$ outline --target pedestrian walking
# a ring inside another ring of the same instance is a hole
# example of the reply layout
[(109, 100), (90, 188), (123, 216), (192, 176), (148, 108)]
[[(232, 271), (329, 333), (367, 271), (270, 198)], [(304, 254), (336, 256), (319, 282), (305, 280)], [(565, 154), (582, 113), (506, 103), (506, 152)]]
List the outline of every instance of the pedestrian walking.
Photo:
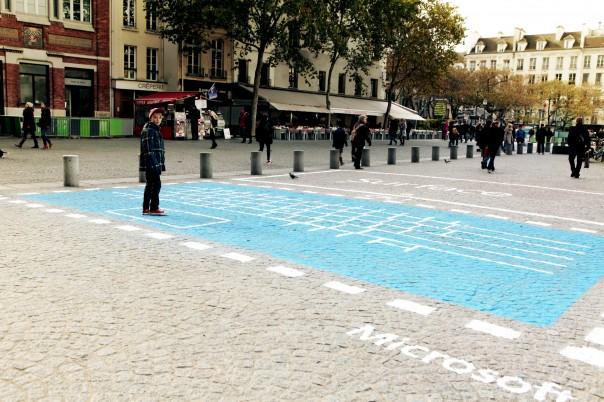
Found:
[(499, 121), (494, 121), (490, 127), (487, 132), (487, 139), (486, 143), (488, 148), (488, 163), (487, 167), (488, 173), (493, 173), (495, 169), (494, 161), (497, 155), (497, 151), (501, 146), (504, 136), (504, 130), (500, 126)]
[(551, 127), (548, 127), (547, 130), (546, 139), (547, 143), (551, 143), (552, 142), (552, 138), (555, 135)]
[(52, 148), (52, 143), (48, 137), (51, 130), (52, 124), (51, 113), (50, 108), (47, 107), (45, 103), (41, 102), (41, 117), (38, 123), (40, 127), (41, 131), (41, 136), (43, 143), (43, 148), (48, 149)]
[[(448, 139), (449, 129), (449, 121), (447, 120), (445, 120), (444, 124), (443, 122), (442, 133), (442, 138), (443, 140), (447, 140)], [(450, 144), (449, 145), (450, 147)]]
[(209, 109), (208, 110), (211, 124), (210, 133), (210, 138), (212, 142), (212, 144), (211, 149), (215, 149), (217, 147), (216, 136), (216, 132), (218, 124), (218, 116), (213, 110)]
[(545, 151), (545, 142), (547, 134), (547, 130), (545, 129), (544, 124), (541, 124), (536, 134), (537, 148), (537, 153), (540, 154), (544, 155)]
[(524, 129), (523, 125), (520, 125), (518, 129), (515, 134), (515, 136), (517, 144), (524, 144), (526, 139), (526, 133)]
[(159, 108), (153, 108), (149, 114), (149, 122), (146, 123), (141, 133), (140, 148), (140, 155), (139, 170), (145, 171), (146, 183), (143, 201), (143, 214), (156, 215), (164, 215), (165, 211), (159, 208), (159, 195), (161, 188), (161, 175), (165, 168), (165, 151), (164, 142), (160, 130), (160, 126), (164, 113), (163, 109)]
[(580, 117), (576, 119), (576, 125), (570, 128), (568, 136), (569, 158), (569, 162), (571, 170), (571, 177), (579, 179), (580, 175), (580, 171), (585, 157), (586, 152), (590, 146), (590, 137), (587, 129), (583, 124), (583, 119)]
[(198, 108), (194, 106), (189, 110), (189, 117), (191, 129), (192, 139), (195, 140), (199, 140), (199, 120), (201, 116), (201, 114)]
[(337, 128), (333, 135), (333, 140), (332, 144), (333, 148), (339, 150), (339, 158), (340, 166), (344, 165), (343, 159), (342, 155), (344, 146), (348, 146), (347, 135), (343, 125), (342, 121), (337, 121)]
[(408, 138), (407, 127), (407, 123), (405, 119), (400, 120), (399, 131), (399, 136), (400, 146), (404, 146), (406, 138), (407, 140)]
[(31, 148), (39, 148), (37, 139), (35, 134), (36, 128), (35, 129), (34, 107), (31, 102), (26, 102), (23, 112), (22, 135), (21, 141), (17, 144), (14, 145), (19, 148), (22, 148), (23, 143), (27, 140), (27, 136), (31, 135), (35, 145)]
[[(242, 139), (241, 143), (245, 143), (247, 138), (248, 138), (248, 129), (247, 125), (248, 119), (248, 113), (245, 106), (240, 110), (239, 119), (239, 132)], [(251, 142), (251, 137), (250, 140)]]
[(366, 142), (370, 147), (371, 145), (370, 131), (367, 122), (367, 115), (361, 115), (358, 120), (357, 126), (351, 139), (351, 143), (353, 144), (354, 154), (354, 163), (355, 169), (362, 169), (361, 165), (361, 161), (364, 147)]
[(486, 170), (487, 166), (489, 157), (488, 148), (488, 132), (490, 129), (492, 122), (488, 120), (485, 125), (479, 124), (476, 130), (476, 139), (477, 145), (480, 149), (482, 158), (481, 163), (481, 168)]
[(390, 122), (389, 131), (389, 141), (390, 139), (389, 145), (393, 145), (393, 141), (395, 146), (396, 144), (397, 146), (397, 137), (399, 126), (399, 121), (395, 119)]
[(269, 165), (272, 164), (271, 155), (271, 145), (273, 142), (272, 136), (273, 128), (268, 115), (263, 113), (260, 117), (257, 129), (256, 130), (256, 140), (259, 144), (259, 151), (263, 152), (265, 145), (267, 152), (267, 159), (266, 163)]
[(504, 131), (503, 144), (504, 149), (503, 149), (506, 154), (510, 154), (513, 150), (514, 136), (514, 129), (512, 124), (510, 123), (509, 122), (506, 126)]

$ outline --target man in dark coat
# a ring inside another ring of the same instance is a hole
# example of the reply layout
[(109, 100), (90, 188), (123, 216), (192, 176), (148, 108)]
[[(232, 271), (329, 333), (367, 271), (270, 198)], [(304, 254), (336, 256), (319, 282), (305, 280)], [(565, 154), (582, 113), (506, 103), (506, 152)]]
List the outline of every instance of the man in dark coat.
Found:
[(337, 123), (337, 128), (333, 134), (333, 140), (332, 144), (333, 148), (339, 150), (339, 157), (340, 167), (344, 164), (342, 156), (344, 146), (348, 146), (347, 136), (346, 132), (343, 127), (343, 123), (339, 120)]
[(547, 131), (544, 126), (544, 124), (541, 124), (541, 125), (537, 131), (536, 135), (537, 147), (537, 153), (540, 154), (544, 155), (545, 151), (545, 142), (547, 135)]
[(396, 144), (397, 146), (397, 135), (399, 127), (399, 121), (395, 119), (390, 122), (389, 131), (389, 141), (390, 139), (389, 145), (393, 145), (393, 141), (395, 146)]
[(51, 113), (50, 109), (46, 104), (42, 102), (41, 105), (41, 117), (39, 121), (39, 125), (41, 129), (41, 135), (44, 146), (44, 149), (48, 149), (52, 148), (52, 143), (48, 136), (50, 132), (52, 123)]
[(259, 151), (263, 152), (265, 145), (267, 150), (267, 163), (268, 165), (272, 164), (271, 155), (271, 145), (273, 142), (272, 136), (273, 132), (273, 128), (269, 118), (267, 114), (262, 114), (259, 119), (258, 126), (256, 130), (256, 140), (259, 144)]
[(35, 145), (31, 148), (39, 148), (37, 140), (35, 133), (36, 130), (35, 125), (34, 110), (32, 102), (27, 102), (23, 111), (22, 137), (22, 140), (17, 144), (14, 145), (20, 149), (26, 140), (28, 135), (31, 135)]
[(369, 128), (367, 125), (367, 115), (361, 115), (360, 117), (352, 139), (351, 140), (354, 150), (354, 163), (355, 169), (362, 169), (361, 162), (363, 151), (364, 146), (366, 142), (371, 147), (371, 137)]
[(199, 110), (197, 107), (193, 106), (189, 111), (189, 118), (191, 126), (191, 132), (193, 141), (194, 140), (199, 140), (199, 120), (201, 115)]
[(141, 133), (139, 170), (145, 171), (146, 181), (143, 204), (143, 214), (158, 215), (164, 215), (165, 211), (159, 208), (159, 195), (161, 188), (161, 174), (165, 169), (165, 151), (164, 142), (160, 130), (160, 125), (163, 118), (164, 111), (160, 108), (153, 108), (149, 114), (149, 122), (145, 124)]
[(587, 150), (590, 145), (590, 137), (587, 129), (583, 124), (583, 119), (580, 117), (576, 119), (576, 125), (570, 128), (568, 138), (569, 156), (569, 160), (571, 171), (571, 177), (579, 179), (580, 175), (580, 172)]
[(504, 130), (500, 126), (499, 121), (494, 121), (491, 126), (487, 131), (487, 137), (486, 142), (488, 149), (488, 153), (489, 161), (487, 167), (489, 174), (495, 171), (494, 161), (497, 154), (497, 151), (500, 147), (504, 138)]

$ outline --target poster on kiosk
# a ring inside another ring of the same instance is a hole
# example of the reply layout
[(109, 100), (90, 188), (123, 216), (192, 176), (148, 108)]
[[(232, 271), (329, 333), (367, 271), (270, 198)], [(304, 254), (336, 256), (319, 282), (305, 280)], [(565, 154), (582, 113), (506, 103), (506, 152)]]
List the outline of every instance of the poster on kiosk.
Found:
[(180, 139), (185, 139), (186, 137), (186, 113), (184, 112), (176, 112), (174, 113), (175, 123), (175, 138)]

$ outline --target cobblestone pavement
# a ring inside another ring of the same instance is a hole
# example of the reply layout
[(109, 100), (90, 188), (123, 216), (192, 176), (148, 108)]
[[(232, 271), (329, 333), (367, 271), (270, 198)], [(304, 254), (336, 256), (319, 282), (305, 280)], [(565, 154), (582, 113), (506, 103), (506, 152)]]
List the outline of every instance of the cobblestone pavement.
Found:
[[(6, 159), (0, 160), (0, 204), (2, 208), (0, 270), (0, 400), (189, 401), (517, 401), (599, 401), (604, 399), (604, 282), (600, 280), (585, 292), (551, 325), (539, 326), (335, 273), (281, 257), (283, 250), (255, 248), (193, 236), (183, 231), (160, 227), (131, 218), (107, 215), (105, 211), (39, 200), (55, 195), (94, 194), (93, 188), (127, 187), (124, 191), (138, 190), (136, 166), (137, 143), (133, 140), (58, 140), (51, 151), (9, 149)], [(372, 146), (372, 166), (355, 172), (348, 163), (339, 171), (328, 171), (327, 142), (288, 143), (276, 141), (272, 167), (265, 167), (263, 176), (249, 176), (249, 151), (255, 147), (237, 143), (223, 144), (213, 153), (215, 178), (222, 185), (258, 191), (337, 197), (344, 203), (360, 202), (465, 215), (488, 223), (497, 220), (558, 233), (579, 234), (599, 241), (604, 235), (603, 196), (604, 165), (592, 164), (577, 180), (569, 178), (567, 159), (559, 155), (505, 155), (496, 161), (497, 173), (490, 175), (480, 169), (478, 159), (411, 164), (408, 145), (400, 152), (397, 166), (385, 165), (386, 142)], [(168, 171), (163, 183), (200, 183), (198, 155), (208, 143), (169, 142), (167, 155)], [(62, 154), (80, 154), (83, 186), (72, 193), (61, 193)], [(293, 181), (288, 177), (293, 149), (305, 149), (306, 171)], [(601, 269), (601, 250), (588, 250), (589, 269)], [(509, 288), (510, 293), (536, 292), (540, 285), (527, 280), (525, 288)], [(430, 146), (444, 142), (418, 141), (411, 145), (424, 144), (421, 157), (430, 159)], [(402, 266), (414, 269), (412, 253), (399, 252)], [(258, 229), (257, 237), (270, 239), (272, 226)], [(502, 240), (501, 250), (513, 250), (518, 246)], [(12, 141), (0, 138), (0, 148), (7, 149)], [(305, 231), (310, 240), (319, 234)], [(485, 282), (484, 288), (502, 284)], [(352, 264), (343, 256), (342, 266)]]

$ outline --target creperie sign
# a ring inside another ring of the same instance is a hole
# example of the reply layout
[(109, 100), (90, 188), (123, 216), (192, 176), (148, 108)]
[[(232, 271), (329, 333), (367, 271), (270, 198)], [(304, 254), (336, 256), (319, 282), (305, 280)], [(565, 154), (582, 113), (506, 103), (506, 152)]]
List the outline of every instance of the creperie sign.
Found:
[(118, 89), (136, 90), (159, 91), (164, 91), (166, 88), (166, 84), (159, 82), (134, 81), (127, 80), (115, 80), (115, 88)]

